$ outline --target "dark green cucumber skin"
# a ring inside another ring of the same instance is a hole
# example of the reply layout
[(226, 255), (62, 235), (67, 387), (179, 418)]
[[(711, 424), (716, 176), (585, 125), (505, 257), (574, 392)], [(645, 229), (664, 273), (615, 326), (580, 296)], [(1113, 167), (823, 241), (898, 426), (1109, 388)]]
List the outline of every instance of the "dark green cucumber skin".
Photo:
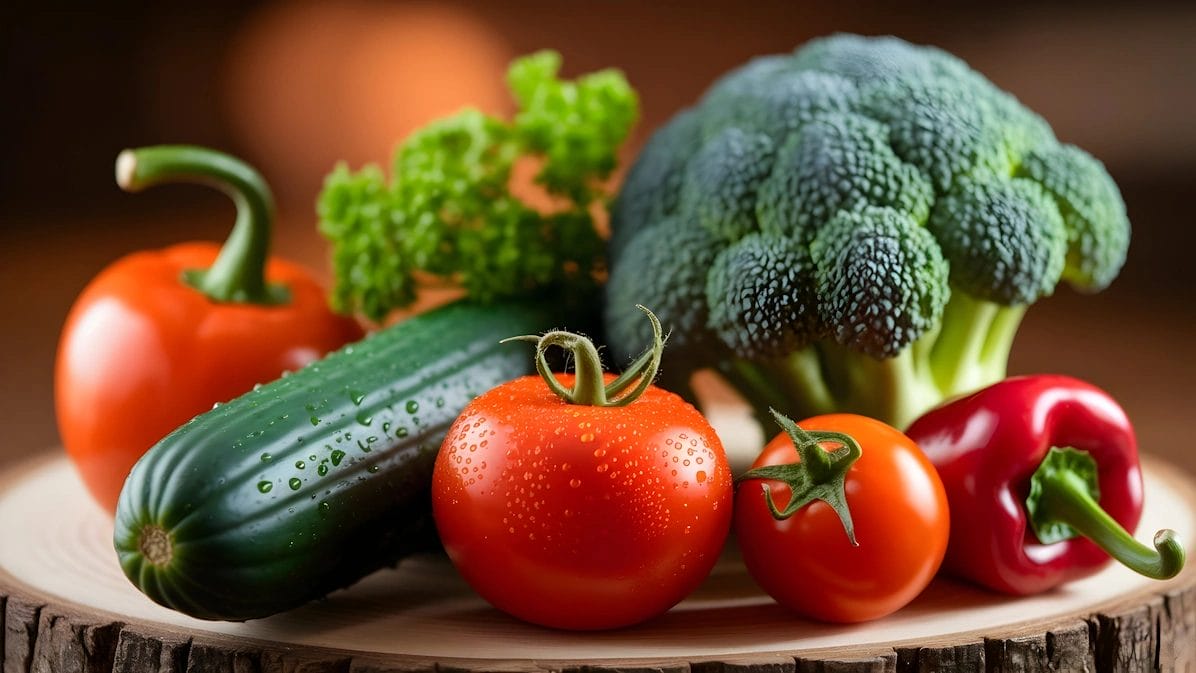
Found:
[[(144, 593), (158, 603), (199, 619), (240, 621), (275, 614), (319, 598), (435, 541), (430, 502), (431, 473), (438, 448), (451, 423), (474, 397), (499, 384), (533, 372), (533, 359), (525, 346), (497, 343), (503, 337), (536, 333), (553, 326), (544, 303), (516, 302), (482, 306), (460, 301), (404, 321), (199, 416), (160, 440), (134, 467), (122, 491), (116, 513), (114, 542), (124, 574)], [(139, 548), (145, 527), (161, 527), (172, 541), (172, 558), (161, 566), (150, 562)]]

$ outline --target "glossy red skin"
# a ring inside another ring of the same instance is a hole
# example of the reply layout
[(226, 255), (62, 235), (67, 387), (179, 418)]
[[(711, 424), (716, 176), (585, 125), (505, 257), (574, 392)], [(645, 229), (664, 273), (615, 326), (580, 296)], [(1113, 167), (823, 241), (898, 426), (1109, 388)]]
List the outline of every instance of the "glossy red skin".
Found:
[(87, 487), (101, 507), (114, 512), (121, 487), (134, 463), (153, 444), (189, 419), (251, 389), (255, 384), (268, 382), (362, 336), (357, 322), (331, 313), (323, 290), (303, 268), (279, 259), (268, 261), (267, 281), (287, 285), (292, 300), (286, 305), (266, 306), (214, 302), (180, 280), (183, 270), (210, 267), (220, 248), (212, 243), (184, 243), (161, 250), (132, 253), (107, 267), (83, 290), (69, 313), (59, 344), (55, 374), (55, 401), (60, 437)]
[[(498, 387), (475, 399), (451, 428), (438, 456), (433, 477), (433, 513), (444, 547), (464, 579), (492, 605), (520, 619), (550, 627), (578, 630), (607, 629), (631, 625), (664, 613), (698, 586), (714, 566), (729, 530), (732, 505), (732, 478), (721, 443), (701, 413), (675, 395), (654, 387), (626, 407), (571, 406), (552, 394), (539, 377), (529, 375)], [(566, 386), (572, 386), (572, 375), (557, 375)]]
[[(735, 530), (745, 565), (756, 582), (780, 604), (804, 616), (827, 622), (854, 623), (881, 618), (910, 603), (930, 583), (939, 567), (947, 547), (950, 517), (945, 492), (933, 467), (912, 441), (886, 423), (853, 414), (827, 414), (797, 422), (805, 430), (839, 431), (851, 435), (861, 446), (863, 453), (847, 473), (845, 491), (859, 545), (853, 548), (836, 513), (825, 502), (815, 501), (781, 522), (768, 511), (761, 486), (768, 483), (779, 509), (788, 503), (790, 491), (783, 483), (770, 480), (749, 480), (739, 483), (735, 500)], [(783, 432), (769, 442), (751, 467), (801, 462), (790, 438)]]
[(1088, 540), (1079, 538), (1048, 545), (1040, 544), (1029, 527), (1024, 504), (1031, 476), (1052, 447), (1070, 447), (1088, 452), (1098, 465), (1101, 507), (1130, 532), (1136, 528), (1141, 514), (1143, 492), (1136, 440), (1130, 421), (1115, 400), (1093, 385), (1063, 375), (1013, 377), (929, 412), (913, 423), (906, 433), (918, 443), (937, 468), (946, 487), (954, 523), (944, 568), (953, 574), (1001, 592), (1022, 595), (1043, 592), (1071, 580), (1092, 574), (1110, 562), (1109, 556)]

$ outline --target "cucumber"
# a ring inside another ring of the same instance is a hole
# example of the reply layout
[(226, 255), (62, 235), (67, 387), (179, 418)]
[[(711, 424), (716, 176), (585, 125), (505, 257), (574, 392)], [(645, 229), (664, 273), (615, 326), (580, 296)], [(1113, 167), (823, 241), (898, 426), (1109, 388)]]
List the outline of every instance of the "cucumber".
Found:
[(451, 424), (472, 398), (496, 385), (533, 372), (533, 359), (524, 347), (498, 344), (500, 338), (543, 331), (551, 320), (543, 303), (517, 302), (483, 306), (463, 301), (408, 319), (192, 419), (153, 446), (134, 467), (121, 492), (116, 514), (114, 542), (124, 573), (149, 599), (198, 619), (238, 621), (275, 614), (324, 596), (410, 553), (435, 546), (429, 487), (436, 451)]

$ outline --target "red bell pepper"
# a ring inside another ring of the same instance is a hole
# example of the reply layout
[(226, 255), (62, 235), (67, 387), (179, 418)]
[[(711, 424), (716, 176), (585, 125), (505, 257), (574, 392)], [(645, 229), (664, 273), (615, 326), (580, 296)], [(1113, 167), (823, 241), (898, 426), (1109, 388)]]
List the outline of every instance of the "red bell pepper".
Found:
[(1077, 379), (1054, 375), (1013, 377), (926, 413), (906, 431), (936, 466), (946, 489), (951, 513), (950, 540), (944, 570), (998, 591), (1021, 595), (1041, 592), (1071, 580), (1093, 574), (1113, 558), (1145, 576), (1162, 579), (1173, 576), (1183, 567), (1185, 551), (1172, 530), (1162, 530), (1154, 537), (1154, 549), (1135, 541), (1131, 534), (1139, 522), (1144, 497), (1135, 433), (1123, 409), (1105, 392)]
[(162, 250), (134, 252), (105, 268), (83, 291), (72, 308), (61, 336), (55, 372), (56, 411), (61, 439), (87, 487), (102, 506), (113, 511), (121, 488), (133, 464), (153, 443), (194, 416), (319, 357), (363, 335), (355, 320), (331, 313), (323, 289), (307, 271), (282, 259), (267, 259), (273, 206), (267, 185), (252, 168), (229, 156), (198, 147), (158, 146), (122, 152), (116, 167), (119, 186), (131, 192), (163, 182), (202, 182), (224, 189), (237, 202), (237, 221), (224, 247), (204, 242), (183, 243)]

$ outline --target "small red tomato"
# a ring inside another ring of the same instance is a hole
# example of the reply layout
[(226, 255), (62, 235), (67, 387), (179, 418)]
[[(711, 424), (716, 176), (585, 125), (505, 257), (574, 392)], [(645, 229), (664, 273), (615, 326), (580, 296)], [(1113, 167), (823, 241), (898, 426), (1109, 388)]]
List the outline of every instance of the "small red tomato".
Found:
[(433, 478), (434, 517), (445, 549), (464, 579), (493, 606), (526, 621), (558, 628), (585, 630), (624, 627), (662, 614), (697, 587), (715, 564), (730, 528), (733, 482), (721, 443), (703, 415), (676, 395), (648, 385), (626, 406), (603, 406), (614, 379), (592, 363), (582, 363), (582, 349), (576, 349), (579, 375), (554, 375), (542, 369), (569, 396), (591, 398), (585, 404), (566, 401), (540, 377), (523, 377), (476, 397), (450, 429), (436, 461)]
[[(831, 414), (808, 419), (796, 425), (828, 456), (815, 475), (804, 484), (823, 483), (811, 501), (783, 520), (775, 517), (769, 506), (769, 495), (779, 511), (789, 506), (791, 488), (782, 481), (749, 479), (740, 482), (735, 501), (735, 527), (746, 568), (759, 585), (779, 603), (803, 615), (827, 622), (851, 623), (880, 618), (905, 606), (928, 585), (941, 564), (948, 543), (949, 517), (945, 491), (936, 471), (914, 442), (894, 428), (876, 420), (852, 414)], [(785, 431), (770, 441), (753, 465), (753, 469), (800, 462), (793, 438)], [(839, 440), (820, 438), (822, 432), (843, 433), (859, 444), (858, 459), (851, 463), (844, 448), (832, 452)], [(850, 514), (842, 520), (831, 503), (844, 500)], [(857, 545), (853, 546), (849, 532), (852, 527)], [(836, 477), (842, 481), (841, 487), (833, 484)], [(789, 420), (778, 417), (784, 427)]]

